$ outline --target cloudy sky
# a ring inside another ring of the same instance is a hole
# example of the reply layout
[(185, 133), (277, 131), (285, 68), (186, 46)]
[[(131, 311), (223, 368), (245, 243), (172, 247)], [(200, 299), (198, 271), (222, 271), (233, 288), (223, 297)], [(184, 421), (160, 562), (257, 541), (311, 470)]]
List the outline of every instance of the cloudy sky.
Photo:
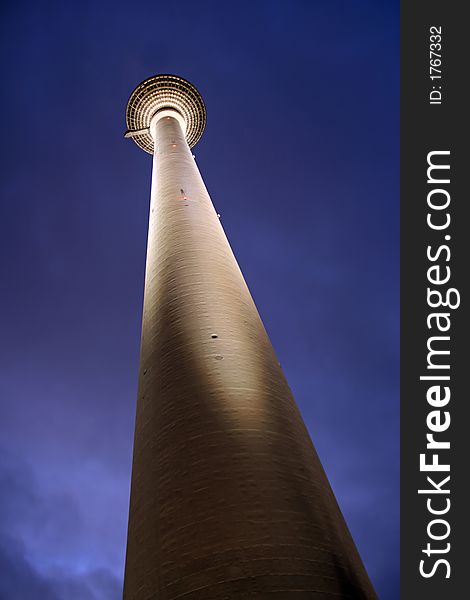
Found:
[(151, 167), (151, 158), (123, 137), (126, 100), (137, 83), (155, 73), (175, 73), (192, 81), (203, 95), (208, 113), (207, 131), (195, 149), (197, 161), (365, 563), (382, 600), (398, 598), (398, 241), (399, 1), (356, 0), (197, 2), (126, 1), (34, 2), (6, 0), (0, 10), (2, 144), (0, 190), (0, 600), (119, 600), (123, 577)]

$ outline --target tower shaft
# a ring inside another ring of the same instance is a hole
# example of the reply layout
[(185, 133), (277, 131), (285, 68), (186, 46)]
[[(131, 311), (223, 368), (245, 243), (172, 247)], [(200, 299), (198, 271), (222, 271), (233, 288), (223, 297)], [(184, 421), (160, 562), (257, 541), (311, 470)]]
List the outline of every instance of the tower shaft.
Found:
[(124, 594), (124, 600), (201, 600), (349, 598), (372, 599), (375, 595), (250, 294), (222, 228), (175, 113), (152, 119), (151, 131), (155, 144), (146, 272), (139, 381)]

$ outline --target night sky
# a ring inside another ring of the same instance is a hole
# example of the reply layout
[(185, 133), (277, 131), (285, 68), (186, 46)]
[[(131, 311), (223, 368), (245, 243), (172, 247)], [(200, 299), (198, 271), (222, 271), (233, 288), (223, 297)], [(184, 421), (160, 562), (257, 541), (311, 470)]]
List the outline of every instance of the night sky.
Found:
[(0, 276), (0, 600), (118, 600), (121, 593), (126, 537), (151, 170), (151, 157), (123, 137), (125, 105), (138, 82), (158, 72), (184, 76), (200, 90), (208, 111), (207, 129), (193, 152), (364, 561), (381, 600), (398, 599), (399, 487), (398, 483), (399, 157), (399, 1), (356, 0), (199, 2), (139, 1), (23, 2), (3, 1), (0, 15), (2, 144), (1, 151)]

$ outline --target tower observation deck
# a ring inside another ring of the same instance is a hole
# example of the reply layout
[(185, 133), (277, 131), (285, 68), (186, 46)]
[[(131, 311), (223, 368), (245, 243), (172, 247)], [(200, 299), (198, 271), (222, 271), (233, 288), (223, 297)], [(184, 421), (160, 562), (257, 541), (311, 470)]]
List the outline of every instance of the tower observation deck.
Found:
[(201, 95), (190, 83), (179, 77), (163, 75), (147, 79), (133, 91), (126, 110), (127, 136), (153, 156), (153, 168), (145, 283), (139, 378), (124, 589), (124, 600), (271, 600), (377, 599), (248, 289), (213, 206), (190, 148), (202, 137), (207, 115)]

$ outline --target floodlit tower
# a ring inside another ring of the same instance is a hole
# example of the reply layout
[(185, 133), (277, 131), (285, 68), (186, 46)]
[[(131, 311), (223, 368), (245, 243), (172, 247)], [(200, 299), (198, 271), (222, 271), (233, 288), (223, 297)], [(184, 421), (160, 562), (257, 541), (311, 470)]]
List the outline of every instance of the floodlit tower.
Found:
[(190, 150), (202, 136), (206, 119), (205, 107), (199, 92), (181, 77), (162, 75), (149, 78), (136, 88), (127, 103), (127, 136), (154, 157), (146, 268), (139, 379), (124, 590), (124, 600), (291, 600), (333, 598), (374, 599), (374, 592), (253, 301)]

